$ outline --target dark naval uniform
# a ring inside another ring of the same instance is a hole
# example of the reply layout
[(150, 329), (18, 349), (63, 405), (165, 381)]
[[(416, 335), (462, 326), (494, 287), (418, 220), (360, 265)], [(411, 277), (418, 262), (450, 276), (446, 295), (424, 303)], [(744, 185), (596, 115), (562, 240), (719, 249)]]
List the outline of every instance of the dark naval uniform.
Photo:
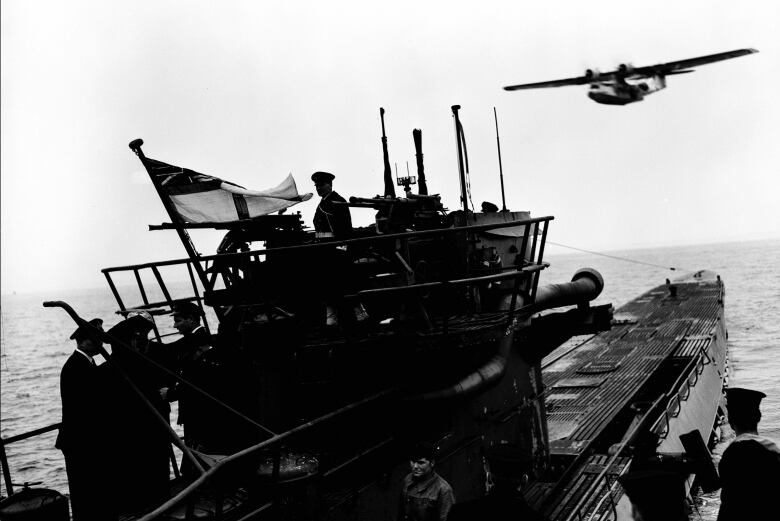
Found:
[(780, 447), (770, 439), (754, 434), (745, 433), (736, 437), (723, 453), (719, 466), (722, 487), (721, 496), (721, 505), (717, 521), (725, 521), (771, 519), (770, 514), (777, 511), (777, 495), (780, 491)]
[(347, 201), (335, 191), (331, 191), (321, 199), (314, 216), (313, 223), (317, 238), (322, 239), (348, 239), (352, 231), (352, 225), (350, 211), (348, 206), (343, 205), (333, 204), (338, 202), (343, 203)]
[(108, 486), (111, 482), (109, 453), (110, 434), (102, 418), (110, 404), (104, 398), (106, 378), (102, 369), (97, 367), (91, 357), (77, 349), (64, 364), (60, 378), (62, 405), (62, 420), (55, 446), (63, 452), (68, 478), (73, 521), (105, 521), (116, 518)]

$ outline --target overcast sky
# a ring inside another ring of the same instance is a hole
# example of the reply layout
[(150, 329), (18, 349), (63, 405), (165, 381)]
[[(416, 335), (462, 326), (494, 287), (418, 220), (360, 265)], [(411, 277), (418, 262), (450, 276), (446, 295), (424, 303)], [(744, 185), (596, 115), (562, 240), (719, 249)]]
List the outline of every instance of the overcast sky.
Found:
[[(169, 219), (127, 142), (140, 136), (150, 157), (218, 176), (252, 189), (271, 188), (292, 172), (301, 191), (313, 191), (309, 177), (315, 169), (336, 173), (335, 189), (343, 195), (373, 196), (383, 190), (379, 108), (384, 106), (391, 162), (414, 169), (413, 128), (422, 128), (428, 186), (452, 209), (459, 207), (456, 151), (450, 106), (459, 103), (469, 152), (473, 202), (500, 201), (493, 106), (498, 110), (508, 207), (554, 217), (549, 240), (581, 248), (599, 250), (779, 237), (780, 77), (780, 3), (762, 1), (675, 1), (347, 2), (41, 1), (4, 0), (1, 5), (2, 292), (102, 286), (102, 267), (184, 256), (174, 232), (149, 232), (146, 227)], [(746, 47), (755, 47), (761, 53), (701, 67), (693, 74), (669, 77), (667, 89), (625, 107), (598, 105), (587, 98), (585, 86), (509, 93), (501, 86), (579, 75), (588, 67), (607, 70), (622, 62), (647, 65)], [(220, 235), (203, 231), (194, 237), (204, 254), (213, 252)], [(296, 207), (310, 224), (317, 197)], [(357, 224), (367, 224), (374, 214), (359, 210), (352, 213)]]

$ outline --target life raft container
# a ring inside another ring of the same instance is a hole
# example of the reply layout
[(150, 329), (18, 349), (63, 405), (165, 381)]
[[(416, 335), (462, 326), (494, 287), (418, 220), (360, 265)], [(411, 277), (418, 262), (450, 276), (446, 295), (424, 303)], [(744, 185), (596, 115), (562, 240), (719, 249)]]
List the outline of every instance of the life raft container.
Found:
[(0, 501), (0, 521), (70, 521), (68, 499), (57, 491), (49, 489), (25, 487), (20, 491)]

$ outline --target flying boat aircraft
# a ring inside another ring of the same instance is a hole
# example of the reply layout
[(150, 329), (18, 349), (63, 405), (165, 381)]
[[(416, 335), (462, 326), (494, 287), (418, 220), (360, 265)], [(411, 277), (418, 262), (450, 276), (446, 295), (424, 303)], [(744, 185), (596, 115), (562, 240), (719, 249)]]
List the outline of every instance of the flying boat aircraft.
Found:
[(624, 105), (642, 100), (645, 96), (658, 91), (666, 87), (666, 76), (694, 72), (692, 68), (710, 63), (738, 57), (758, 52), (756, 49), (748, 48), (643, 67), (634, 67), (629, 64), (620, 64), (616, 70), (609, 72), (602, 73), (596, 70), (587, 69), (584, 76), (548, 81), (508, 86), (503, 88), (507, 91), (589, 84), (588, 97), (598, 103), (612, 105)]

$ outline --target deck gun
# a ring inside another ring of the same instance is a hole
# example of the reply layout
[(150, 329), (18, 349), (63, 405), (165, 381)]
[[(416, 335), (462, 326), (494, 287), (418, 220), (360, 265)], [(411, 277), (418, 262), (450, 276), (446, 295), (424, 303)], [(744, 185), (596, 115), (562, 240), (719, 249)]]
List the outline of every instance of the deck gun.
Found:
[(406, 231), (431, 229), (442, 226), (442, 213), (444, 209), (439, 195), (419, 195), (408, 193), (406, 198), (395, 198), (389, 199), (378, 196), (372, 198), (350, 197), (348, 203), (336, 203), (358, 208), (372, 208), (377, 210), (376, 221), (376, 232), (382, 234), (402, 232)]

